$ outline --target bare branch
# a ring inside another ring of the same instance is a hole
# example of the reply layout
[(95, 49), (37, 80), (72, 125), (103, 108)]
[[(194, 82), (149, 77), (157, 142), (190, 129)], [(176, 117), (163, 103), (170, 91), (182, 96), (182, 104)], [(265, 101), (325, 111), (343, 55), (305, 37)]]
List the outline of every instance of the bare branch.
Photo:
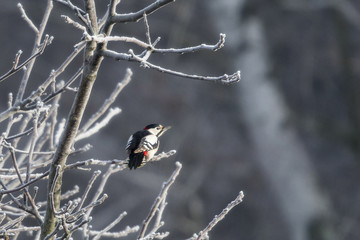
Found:
[(157, 0), (143, 9), (138, 11), (134, 13), (122, 14), (116, 14), (112, 16), (111, 15), (110, 21), (113, 23), (121, 23), (132, 22), (136, 22), (142, 19), (144, 15), (144, 14), (149, 15), (166, 5), (172, 2), (175, 2), (175, 0)]
[(93, 185), (93, 184), (97, 178), (101, 173), (101, 172), (102, 171), (98, 170), (94, 172), (88, 184), (87, 183), (87, 187), (83, 194), (81, 198), (81, 201), (79, 205), (78, 204), (78, 209), (79, 211), (82, 207), (86, 199), (89, 192)]
[(83, 32), (87, 32), (87, 31), (86, 27), (85, 27), (71, 19), (71, 18), (65, 15), (61, 15), (61, 16), (65, 21), (65, 22), (74, 26), (74, 27), (79, 29), (83, 31)]
[[(128, 225), (125, 230), (118, 232), (106, 232), (102, 233), (102, 236), (105, 237), (114, 238), (112, 239), (124, 237), (132, 233), (139, 231), (139, 226), (129, 227)], [(100, 233), (100, 231), (89, 230), (89, 235), (96, 235)]]
[(6, 73), (2, 76), (0, 78), (0, 82), (11, 76), (18, 71), (28, 64), (30, 61), (39, 56), (44, 52), (46, 46), (50, 45), (52, 41), (53, 38), (46, 35), (42, 44), (41, 43), (41, 48), (22, 63), (19, 65), (18, 66), (19, 59), (22, 53), (22, 52), (20, 49), (16, 55), (12, 68)]
[[(22, 131), (19, 133), (5, 138), (6, 141), (8, 141), (25, 136), (30, 134), (34, 131), (34, 127), (32, 127), (27, 130)], [(44, 123), (48, 116), (48, 112), (46, 110), (45, 112), (40, 120), (37, 125), (36, 128), (38, 128)], [(15, 148), (15, 151), (17, 151), (17, 150)], [(22, 151), (18, 151), (19, 153), (20, 152)]]
[(17, 224), (23, 221), (23, 219), (27, 216), (21, 216), (17, 218), (8, 222), (2, 226), (1, 225), (2, 229), (8, 229)]
[(105, 100), (104, 104), (99, 108), (98, 112), (97, 112), (90, 117), (90, 118), (79, 131), (78, 136), (82, 133), (88, 130), (106, 111), (116, 99), (119, 94), (123, 89), (130, 81), (133, 73), (132, 72), (130, 68), (127, 68), (126, 73), (126, 74), (123, 80), (117, 84), (114, 90), (111, 94), (109, 98)]
[(107, 232), (111, 229), (123, 219), (127, 214), (127, 212), (124, 212), (120, 214), (114, 221), (109, 224), (94, 237), (93, 240), (97, 240), (101, 238), (103, 234)]
[[(52, 9), (53, 8), (53, 4), (52, 0), (48, 0), (46, 8), (38, 31), (34, 42), (33, 50), (32, 52), (34, 53), (38, 51), (44, 32), (46, 26)], [(32, 58), (34, 59), (31, 59), (22, 78), (18, 92), (16, 96), (16, 103), (20, 102), (23, 98), (24, 93), (31, 73), (35, 62), (36, 58)]]
[(15, 188), (7, 190), (5, 189), (0, 189), (0, 195), (2, 194), (6, 194), (14, 192), (19, 191), (32, 184), (36, 182), (49, 175), (49, 170), (45, 172), (39, 176), (39, 177), (32, 180)]
[(21, 16), (25, 21), (26, 22), (27, 22), (32, 30), (37, 34), (39, 33), (39, 30), (38, 29), (34, 24), (29, 18), (26, 13), (21, 3), (18, 3), (17, 6), (19, 9), (22, 15)]
[(54, 191), (57, 180), (58, 176), (59, 178), (59, 172), (61, 171), (61, 167), (59, 164), (56, 168), (55, 176), (54, 176), (53, 180), (53, 184), (51, 186), (49, 194), (50, 202), (49, 200), (50, 207), (55, 215), (59, 214), (60, 213), (61, 215), (61, 212), (58, 212), (56, 209), (54, 201)]
[(190, 79), (207, 81), (223, 83), (224, 84), (230, 84), (234, 83), (239, 82), (241, 78), (240, 71), (237, 72), (231, 75), (223, 74), (225, 75), (215, 77), (205, 76), (196, 75), (192, 75), (181, 72), (176, 71), (164, 68), (160, 66), (152, 64), (147, 61), (145, 61), (141, 58), (137, 57), (133, 52), (134, 51), (129, 51), (133, 59), (141, 64), (141, 67), (154, 69), (160, 72), (165, 73), (172, 75)]
[(163, 239), (169, 235), (169, 232), (159, 233), (160, 232), (156, 232), (149, 234), (143, 238), (139, 239), (142, 240), (148, 240), (159, 239)]
[[(108, 165), (115, 164), (119, 165), (115, 172), (124, 170), (127, 166), (126, 165), (128, 164), (128, 160), (119, 160), (115, 159), (111, 160), (103, 160), (89, 159), (87, 160), (82, 161), (74, 162), (76, 163), (66, 165), (65, 170), (76, 169), (74, 168), (85, 167), (91, 165), (98, 165), (103, 166)], [(155, 156), (147, 162), (146, 163), (159, 161), (164, 158), (168, 158), (176, 153), (176, 150), (171, 150), (167, 152), (165, 152), (159, 153), (159, 154)]]
[[(107, 182), (109, 178), (112, 174), (122, 170), (125, 169), (125, 166), (118, 166), (110, 165), (107, 171), (103, 175), (101, 181), (95, 194), (93, 197), (92, 202), (96, 201), (96, 199), (98, 199), (102, 193)], [(89, 231), (88, 226), (89, 228), (88, 224), (85, 224), (84, 226), (83, 235), (84, 235)], [(93, 209), (94, 208), (90, 208), (86, 213), (84, 218), (88, 218), (90, 215)]]
[(101, 121), (97, 123), (91, 128), (85, 132), (82, 133), (77, 135), (77, 136), (74, 141), (78, 141), (82, 139), (87, 138), (91, 136), (96, 133), (108, 124), (109, 122), (113, 117), (121, 112), (121, 109), (119, 108), (111, 108), (108, 112), (107, 116)]
[(68, 7), (72, 10), (77, 14), (85, 15), (87, 13), (78, 7), (72, 4), (70, 0), (54, 0), (57, 2), (63, 5)]
[(29, 106), (27, 109), (26, 106), (34, 101), (44, 93), (44, 92), (47, 88), (54, 80), (57, 76), (61, 74), (72, 61), (80, 52), (85, 46), (85, 43), (81, 43), (76, 45), (75, 49), (61, 65), (57, 70), (51, 72), (50, 76), (46, 79), (44, 83), (38, 87), (38, 89), (31, 93), (29, 97), (25, 99), (21, 102), (16, 103), (13, 107), (9, 108), (5, 111), (1, 113), (0, 114), (0, 122), (4, 121), (6, 119), (14, 114), (23, 110), (28, 110), (32, 109), (36, 107), (36, 105)]
[(29, 153), (27, 165), (27, 172), (26, 182), (28, 182), (30, 178), (31, 168), (34, 150), (36, 142), (38, 138), (38, 134), (37, 127), (41, 109), (43, 107), (43, 103), (42, 102), (38, 102), (36, 111), (33, 118), (33, 123), (34, 127), (33, 134), (31, 140)]
[(84, 0), (85, 4), (85, 10), (89, 17), (90, 23), (91, 25), (89, 26), (92, 33), (94, 34), (98, 34), (98, 29), (97, 16), (95, 2), (94, 0)]
[(177, 49), (173, 48), (164, 49), (160, 49), (154, 48), (153, 51), (155, 53), (177, 53), (181, 54), (198, 51), (203, 50), (207, 50), (216, 51), (223, 47), (225, 43), (225, 41), (226, 35), (221, 33), (219, 41), (214, 45), (203, 44), (196, 46), (189, 47)]
[[(100, 43), (113, 41), (117, 41), (128, 42), (133, 43), (143, 48), (148, 49), (153, 53), (162, 53), (160, 54), (169, 53), (173, 53), (182, 54), (200, 51), (203, 50), (207, 50), (216, 51), (223, 47), (225, 43), (225, 41), (226, 35), (221, 33), (219, 41), (215, 44), (214, 45), (202, 44), (195, 46), (188, 47), (182, 48), (165, 48), (167, 49), (156, 48), (153, 46), (155, 45), (150, 42), (146, 43), (134, 37), (118, 36), (104, 36), (102, 35), (92, 36), (84, 32), (86, 41), (95, 41)], [(147, 37), (147, 41), (151, 41), (152, 40), (148, 37), (150, 33), (146, 33)]]
[[(75, 219), (79, 216), (85, 214), (83, 213), (91, 212), (94, 207), (99, 205), (103, 203), (108, 197), (108, 195), (107, 194), (103, 194), (103, 196), (95, 201), (93, 201), (88, 205), (80, 210), (72, 214), (67, 218), (70, 219)], [(70, 221), (69, 219), (68, 221)]]
[(180, 171), (182, 167), (181, 163), (180, 162), (176, 162), (176, 169), (168, 180), (169, 181), (164, 182), (162, 188), (151, 209), (148, 215), (144, 221), (141, 229), (138, 238), (139, 239), (143, 238), (146, 232), (146, 230), (149, 224), (154, 216), (160, 205), (162, 201), (166, 198), (167, 194), (168, 191), (170, 187), (174, 182)]
[(23, 182), (20, 171), (19, 170), (16, 159), (15, 151), (12, 149), (14, 148), (10, 149), (13, 162), (14, 167), (19, 179), (20, 183), (23, 184)]
[(210, 222), (206, 228), (198, 233), (199, 234), (194, 234), (194, 236), (187, 240), (203, 240), (216, 224), (220, 222), (228, 213), (232, 208), (239, 204), (243, 201), (244, 195), (242, 191), (240, 191), (238, 195), (233, 201), (228, 204), (226, 208), (222, 210), (222, 211), (219, 215), (215, 215), (214, 219)]
[(61, 222), (57, 222), (57, 223), (53, 231), (43, 238), (44, 240), (48, 240), (50, 239), (57, 234), (57, 232), (61, 229), (59, 229), (61, 225)]
[(111, 160), (105, 160), (87, 159), (89, 160), (79, 161), (75, 163), (66, 165), (65, 170), (76, 169), (76, 168), (85, 167), (91, 165), (98, 165), (103, 166), (112, 164), (116, 164), (123, 165), (118, 171), (120, 171), (126, 168), (127, 161), (125, 160), (119, 160), (115, 159)]
[(32, 227), (27, 227), (23, 226), (18, 228), (13, 229), (9, 229), (4, 232), (4, 234), (11, 233), (27, 232), (38, 231), (41, 229), (40, 226)]
[[(42, 85), (40, 85), (38, 89), (31, 93), (31, 95), (22, 102), (21, 105), (25, 107), (26, 106), (42, 95), (47, 88), (55, 79), (58, 76), (63, 72), (74, 59), (83, 49), (85, 46), (84, 42), (79, 44), (77, 44), (74, 50), (61, 65), (57, 70), (53, 70), (50, 75), (45, 81)], [(31, 109), (35, 107), (33, 104), (32, 106), (27, 106), (29, 107), (24, 109), (28, 110)]]
[(148, 22), (146, 13), (143, 14), (144, 22), (145, 26), (146, 34), (147, 43), (150, 45), (152, 44), (150, 32), (150, 28)]

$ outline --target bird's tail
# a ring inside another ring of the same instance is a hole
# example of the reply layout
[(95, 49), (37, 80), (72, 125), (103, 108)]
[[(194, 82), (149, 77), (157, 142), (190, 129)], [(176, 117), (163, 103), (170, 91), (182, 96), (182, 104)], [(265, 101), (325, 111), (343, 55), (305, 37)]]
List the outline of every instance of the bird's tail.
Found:
[(131, 153), (129, 156), (129, 160), (128, 165), (130, 169), (135, 169), (141, 166), (142, 164), (142, 162), (144, 157), (144, 153), (142, 152), (138, 153)]

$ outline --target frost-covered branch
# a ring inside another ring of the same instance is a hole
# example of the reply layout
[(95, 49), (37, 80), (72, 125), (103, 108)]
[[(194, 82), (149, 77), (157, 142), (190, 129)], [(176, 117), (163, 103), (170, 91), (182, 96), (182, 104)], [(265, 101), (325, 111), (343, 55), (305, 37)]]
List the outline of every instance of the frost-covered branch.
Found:
[(170, 3), (176, 1), (174, 0), (158, 0), (156, 1), (144, 8), (134, 13), (122, 14), (115, 14), (111, 16), (110, 21), (112, 23), (121, 23), (132, 22), (136, 22), (142, 19), (144, 15), (144, 14), (149, 15), (154, 12), (166, 5)]
[[(182, 165), (180, 162), (176, 162), (176, 168), (173, 173), (167, 181), (163, 183), (163, 184), (162, 188), (151, 209), (148, 215), (145, 219), (142, 226), (139, 234), (138, 239), (143, 239), (145, 236), (146, 231), (148, 226), (155, 215), (156, 213), (158, 214), (162, 214), (164, 210), (160, 211), (159, 209), (164, 208), (166, 203), (165, 202), (166, 197), (169, 189), (170, 187), (175, 181), (180, 172)], [(156, 221), (158, 224), (154, 226), (154, 229), (148, 234), (153, 234), (157, 231), (159, 227), (160, 221)], [(158, 219), (161, 219), (161, 215), (159, 215)], [(165, 205), (163, 206), (160, 205)]]
[(16, 55), (13, 64), (12, 68), (6, 73), (2, 76), (0, 78), (0, 82), (4, 81), (6, 79), (11, 76), (15, 73), (22, 69), (24, 67), (31, 61), (41, 55), (44, 51), (46, 47), (46, 46), (50, 45), (53, 38), (46, 35), (42, 44), (41, 43), (41, 48), (22, 63), (19, 66), (19, 61), (22, 54), (23, 53), (22, 50), (19, 50)]
[(194, 234), (193, 237), (192, 237), (187, 240), (199, 240), (208, 239), (208, 234), (216, 224), (217, 224), (222, 220), (223, 220), (226, 215), (231, 211), (231, 209), (239, 204), (243, 201), (244, 195), (242, 191), (240, 191), (236, 198), (231, 202), (227, 205), (227, 207), (223, 209), (221, 213), (219, 215), (215, 215), (214, 219), (208, 224), (206, 228), (201, 231), (197, 234)]

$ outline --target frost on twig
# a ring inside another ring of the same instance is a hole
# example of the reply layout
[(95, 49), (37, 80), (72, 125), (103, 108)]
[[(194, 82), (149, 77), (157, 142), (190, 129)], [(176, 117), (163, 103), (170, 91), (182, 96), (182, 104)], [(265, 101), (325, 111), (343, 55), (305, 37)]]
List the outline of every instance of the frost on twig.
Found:
[(22, 63), (19, 66), (19, 61), (20, 57), (22, 54), (23, 53), (22, 50), (19, 50), (16, 55), (13, 64), (12, 68), (6, 73), (4, 75), (0, 76), (0, 82), (1, 82), (15, 73), (20, 70), (29, 63), (32, 59), (36, 58), (41, 55), (44, 51), (46, 46), (47, 46), (52, 43), (51, 42), (53, 38), (46, 35), (44, 40), (42, 44), (41, 43), (41, 48)]
[(75, 141), (78, 141), (82, 139), (87, 138), (98, 132), (109, 123), (109, 122), (113, 117), (121, 112), (121, 109), (119, 108), (111, 108), (108, 113), (104, 118), (103, 120), (97, 123), (91, 128), (87, 130), (87, 131), (80, 134), (75, 138)]
[[(108, 99), (106, 99), (102, 106), (101, 106), (97, 112), (93, 114), (90, 118), (78, 132), (78, 134), (76, 138), (76, 141), (86, 137), (85, 132), (89, 132), (91, 130), (87, 130), (107, 111), (107, 110), (116, 99), (117, 97), (126, 85), (131, 81), (132, 73), (131, 69), (128, 68), (126, 71), (126, 74), (123, 80), (117, 84), (115, 88)], [(121, 111), (118, 107), (114, 109), (109, 111), (108, 115), (104, 120), (93, 127), (91, 131), (95, 131), (100, 128), (105, 126), (112, 117), (117, 114)]]
[[(175, 181), (180, 172), (182, 165), (180, 162), (176, 162), (176, 168), (173, 173), (167, 181), (163, 183), (163, 184), (162, 188), (151, 209), (148, 215), (143, 222), (138, 238), (139, 239), (146, 239), (150, 235), (156, 234), (157, 230), (164, 224), (161, 221), (162, 214), (164, 209), (166, 205), (166, 199), (168, 191), (170, 187)], [(147, 236), (145, 236), (148, 226), (156, 214), (158, 215), (152, 230), (151, 229)]]
[(219, 215), (215, 215), (214, 219), (208, 224), (206, 228), (201, 231), (197, 234), (195, 234), (190, 238), (187, 240), (200, 240), (209, 239), (208, 234), (216, 224), (218, 224), (231, 210), (231, 209), (239, 204), (243, 201), (244, 195), (242, 191), (240, 191), (236, 198), (231, 202), (227, 205), (227, 207), (223, 209), (221, 213)]

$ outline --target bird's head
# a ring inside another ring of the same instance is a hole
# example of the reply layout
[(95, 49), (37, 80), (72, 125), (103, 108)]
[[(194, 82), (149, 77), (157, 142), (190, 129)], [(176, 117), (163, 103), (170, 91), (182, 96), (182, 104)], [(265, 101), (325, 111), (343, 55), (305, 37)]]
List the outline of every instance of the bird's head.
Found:
[(162, 125), (158, 124), (150, 124), (146, 126), (145, 126), (144, 130), (146, 130), (150, 132), (158, 137), (159, 137), (169, 129), (171, 128), (171, 126), (163, 127)]

